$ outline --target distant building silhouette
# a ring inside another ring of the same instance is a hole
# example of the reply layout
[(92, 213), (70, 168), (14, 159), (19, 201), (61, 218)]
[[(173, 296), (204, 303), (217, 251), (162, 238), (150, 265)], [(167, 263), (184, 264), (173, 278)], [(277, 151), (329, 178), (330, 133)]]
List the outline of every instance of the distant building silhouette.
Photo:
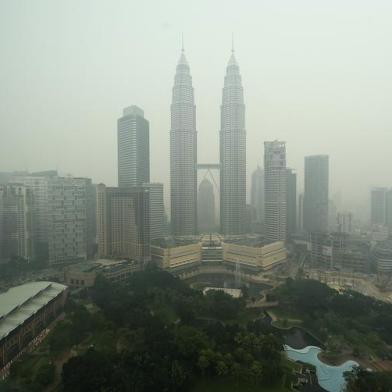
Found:
[(297, 177), (295, 171), (292, 169), (287, 169), (287, 233), (289, 237), (295, 233), (297, 228)]
[(375, 225), (386, 225), (387, 209), (387, 197), (388, 189), (384, 187), (379, 187), (371, 189), (371, 223)]
[(304, 197), (303, 193), (300, 193), (298, 197), (298, 206), (297, 223), (297, 227), (300, 232), (302, 232), (304, 228), (303, 227), (303, 201)]
[(212, 232), (216, 230), (215, 212), (215, 197), (214, 193), (213, 184), (205, 177), (201, 182), (199, 186), (198, 203), (198, 229), (200, 233), (205, 233)]
[(256, 167), (258, 168), (252, 173), (251, 182), (251, 196), (252, 218), (252, 231), (259, 233), (263, 231), (264, 213), (264, 171), (260, 167)]
[(329, 159), (327, 155), (305, 156), (304, 196), (304, 229), (308, 232), (328, 232), (328, 216), (329, 194)]

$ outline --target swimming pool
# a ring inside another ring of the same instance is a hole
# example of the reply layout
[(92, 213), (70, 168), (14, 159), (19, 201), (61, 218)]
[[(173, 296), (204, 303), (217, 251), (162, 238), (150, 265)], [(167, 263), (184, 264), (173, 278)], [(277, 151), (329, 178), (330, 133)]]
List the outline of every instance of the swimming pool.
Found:
[(349, 371), (355, 366), (359, 366), (357, 362), (351, 360), (344, 363), (340, 366), (331, 366), (324, 363), (318, 359), (318, 353), (322, 351), (319, 347), (313, 346), (308, 346), (302, 349), (294, 349), (287, 345), (284, 346), (284, 347), (288, 357), (295, 361), (300, 361), (316, 366), (316, 372), (320, 386), (330, 392), (339, 392), (343, 391), (345, 385), (344, 372)]

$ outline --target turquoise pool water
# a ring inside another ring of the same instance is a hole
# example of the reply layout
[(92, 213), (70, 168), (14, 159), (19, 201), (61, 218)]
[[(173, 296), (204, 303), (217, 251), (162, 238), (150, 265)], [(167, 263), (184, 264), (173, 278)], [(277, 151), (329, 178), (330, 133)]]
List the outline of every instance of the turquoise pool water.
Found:
[(314, 346), (309, 346), (302, 349), (294, 349), (286, 345), (284, 347), (288, 357), (295, 361), (300, 361), (314, 365), (316, 368), (316, 372), (320, 386), (329, 392), (339, 392), (343, 391), (345, 384), (343, 373), (351, 370), (354, 366), (358, 366), (358, 363), (354, 361), (347, 361), (340, 366), (331, 366), (324, 363), (318, 359), (318, 353), (322, 350), (318, 347)]

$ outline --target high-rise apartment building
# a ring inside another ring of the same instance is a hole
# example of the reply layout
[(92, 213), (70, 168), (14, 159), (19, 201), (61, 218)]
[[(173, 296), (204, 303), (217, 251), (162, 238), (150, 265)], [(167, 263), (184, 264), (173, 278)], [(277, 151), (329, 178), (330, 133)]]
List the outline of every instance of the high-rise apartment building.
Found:
[(48, 191), (50, 179), (57, 176), (57, 171), (46, 171), (42, 172), (29, 174), (30, 173), (23, 173), (23, 175), (14, 175), (10, 180), (11, 183), (21, 183), (32, 192), (33, 198), (32, 214), (33, 230), (33, 239), (34, 257), (41, 262), (46, 262), (49, 260), (48, 239)]
[(214, 192), (213, 185), (209, 179), (205, 178), (201, 181), (199, 186), (198, 203), (198, 229), (200, 233), (210, 233), (216, 230), (215, 215), (215, 197)]
[(88, 186), (91, 186), (91, 180), (84, 178), (60, 177), (54, 177), (49, 180), (48, 193), (47, 228), (49, 264), (61, 264), (80, 261), (87, 259), (88, 225), (87, 214), (87, 206)]
[(287, 169), (287, 233), (289, 237), (295, 233), (297, 228), (297, 175), (293, 169)]
[(170, 170), (171, 220), (172, 234), (177, 236), (190, 235), (196, 234), (197, 230), (197, 143), (196, 120), (196, 109), (194, 101), (194, 92), (192, 84), (192, 78), (190, 74), (190, 69), (183, 49), (177, 65), (172, 93), (171, 114), (170, 147)]
[(102, 183), (97, 186), (97, 225), (98, 253), (99, 257), (117, 257), (133, 259), (141, 263), (150, 261), (150, 239), (149, 190), (144, 187), (121, 188), (107, 187)]
[(305, 156), (304, 196), (304, 229), (308, 232), (328, 232), (328, 220), (329, 190), (329, 159), (327, 155)]
[(150, 240), (161, 238), (165, 236), (165, 224), (164, 217), (165, 213), (164, 208), (164, 200), (163, 183), (146, 183), (142, 185), (144, 188), (149, 190), (149, 198), (150, 232)]
[(90, 179), (84, 178), (58, 177), (56, 170), (20, 175), (15, 175), (10, 179), (10, 183), (21, 183), (32, 193), (32, 205), (31, 209), (32, 219), (32, 240), (35, 259), (41, 262), (48, 261), (53, 264), (58, 264), (82, 260), (95, 255), (96, 239), (95, 216), (95, 191)]
[(32, 192), (22, 184), (12, 184), (0, 185), (0, 260), (8, 261), (14, 257), (21, 257), (27, 260), (31, 260), (34, 256), (33, 241), (32, 207), (33, 203)]
[(143, 110), (136, 106), (131, 106), (123, 109), (123, 115), (118, 121), (118, 183), (119, 187), (129, 187), (140, 186), (144, 183), (148, 183), (150, 179), (149, 146), (149, 122), (145, 119)]
[(265, 236), (268, 241), (272, 242), (286, 239), (287, 229), (287, 179), (286, 156), (286, 149), (285, 142), (275, 140), (275, 141), (264, 143), (264, 177), (265, 201), (264, 205), (265, 217)]
[(221, 117), (220, 140), (220, 210), (221, 230), (223, 234), (230, 235), (235, 235), (244, 233), (245, 218), (246, 210), (246, 142), (245, 119), (245, 109), (241, 76), (239, 70), (239, 66), (234, 55), (234, 50), (233, 50), (227, 67), (222, 94)]
[(263, 224), (264, 218), (264, 171), (260, 167), (256, 167), (258, 168), (252, 173), (251, 182), (251, 197), (252, 217), (252, 221), (253, 227), (256, 232), (260, 232)]

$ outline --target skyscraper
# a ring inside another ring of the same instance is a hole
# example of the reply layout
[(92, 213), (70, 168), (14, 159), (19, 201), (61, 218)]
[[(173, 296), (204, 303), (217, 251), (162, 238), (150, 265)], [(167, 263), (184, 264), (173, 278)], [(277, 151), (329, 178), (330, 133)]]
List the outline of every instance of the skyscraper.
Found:
[(163, 183), (146, 183), (142, 185), (144, 188), (149, 190), (149, 204), (150, 226), (150, 240), (156, 239), (164, 237), (164, 224), (165, 226), (164, 217), (165, 212), (164, 209), (164, 204)]
[(185, 56), (183, 48), (177, 65), (172, 94), (171, 115), (170, 148), (171, 220), (172, 234), (177, 236), (184, 235), (191, 235), (196, 234), (197, 228), (197, 143), (196, 120), (196, 108), (194, 102), (194, 91), (192, 85), (192, 79), (189, 66)]
[(253, 230), (261, 233), (264, 219), (264, 171), (260, 167), (256, 167), (258, 168), (252, 173), (251, 182), (251, 198), (252, 216)]
[(48, 261), (53, 264), (71, 262), (85, 259), (94, 256), (95, 252), (96, 233), (95, 226), (95, 191), (90, 179), (86, 178), (58, 177), (57, 171), (47, 171), (29, 174), (15, 175), (9, 179), (11, 184), (23, 184), (32, 194), (31, 218), (32, 222), (32, 246), (35, 259), (41, 262)]
[(305, 156), (304, 198), (304, 229), (309, 232), (328, 232), (328, 215), (329, 193), (329, 159), (327, 155)]
[(71, 262), (79, 261), (87, 259), (88, 239), (88, 209), (87, 205), (88, 191), (88, 187), (91, 186), (91, 180), (84, 178), (58, 177), (53, 177), (49, 179), (48, 192), (48, 208), (47, 212), (48, 248), (49, 262), (52, 264), (61, 264)]
[(33, 195), (32, 217), (33, 225), (33, 245), (35, 258), (41, 261), (49, 261), (48, 238), (48, 192), (50, 179), (57, 176), (57, 171), (47, 171), (47, 172), (28, 174), (30, 173), (25, 173), (21, 176), (16, 175), (9, 180), (13, 183), (20, 183), (30, 189)]
[(130, 258), (143, 263), (150, 260), (149, 195), (149, 190), (144, 187), (118, 188), (112, 187), (107, 187), (103, 184), (97, 185), (97, 221), (98, 255), (101, 257), (119, 257)]
[(20, 257), (29, 260), (34, 256), (33, 247), (33, 239), (32, 232), (33, 228), (32, 221), (32, 210), (33, 196), (31, 190), (27, 188), (22, 184), (9, 184), (5, 185), (0, 185), (0, 260), (8, 260), (13, 257)]
[(297, 222), (298, 222), (297, 226), (298, 230), (302, 232), (304, 228), (303, 225), (303, 201), (304, 197), (303, 193), (300, 193), (298, 197), (298, 209)]
[(221, 230), (223, 234), (234, 235), (244, 233), (244, 222), (246, 210), (246, 142), (245, 119), (245, 107), (244, 103), (242, 82), (238, 64), (234, 55), (234, 49), (232, 53), (226, 69), (226, 73), (222, 95), (220, 141), (220, 210)]
[(389, 189), (387, 193), (386, 194), (386, 224), (389, 230), (390, 235), (392, 235), (392, 189)]
[(198, 228), (200, 233), (205, 233), (211, 232), (215, 230), (215, 197), (214, 193), (213, 184), (205, 177), (201, 182), (199, 186), (198, 203)]
[(297, 190), (296, 186), (297, 178), (295, 171), (292, 169), (287, 169), (287, 229), (288, 237), (296, 232), (297, 224)]
[(123, 109), (123, 116), (118, 121), (118, 183), (119, 187), (125, 187), (140, 186), (145, 182), (150, 182), (149, 145), (149, 122), (145, 119), (143, 110), (136, 106), (131, 106)]
[(286, 151), (285, 142), (275, 140), (275, 141), (264, 143), (264, 172), (265, 194), (265, 236), (267, 240), (271, 242), (286, 239), (287, 229), (287, 180), (286, 157)]
[(388, 189), (383, 187), (379, 187), (371, 189), (371, 223), (375, 225), (386, 225), (387, 209), (387, 199)]

